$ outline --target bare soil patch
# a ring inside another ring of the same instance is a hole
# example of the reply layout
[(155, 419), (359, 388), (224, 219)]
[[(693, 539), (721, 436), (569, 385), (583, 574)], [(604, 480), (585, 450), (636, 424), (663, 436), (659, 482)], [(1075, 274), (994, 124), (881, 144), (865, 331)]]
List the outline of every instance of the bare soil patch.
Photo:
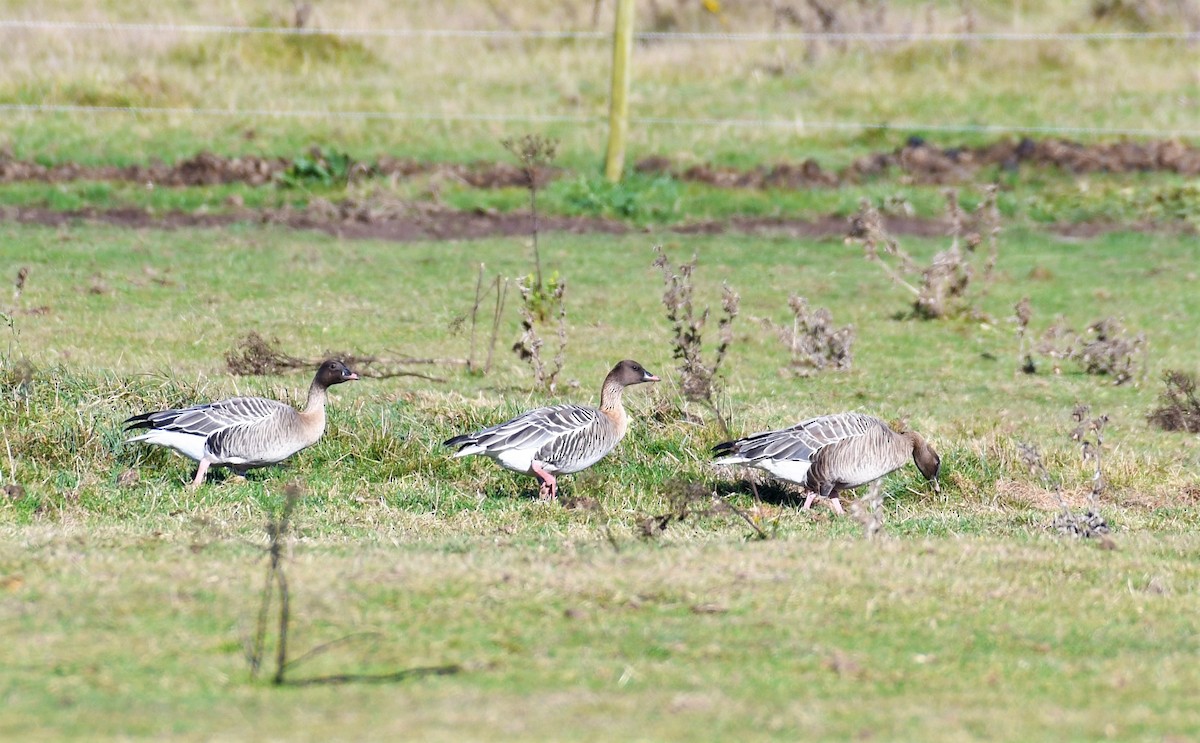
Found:
[(678, 169), (666, 158), (652, 157), (641, 160), (635, 166), (639, 172), (650, 174), (670, 174), (678, 179), (700, 182), (720, 187), (753, 188), (802, 188), (825, 187), (896, 175), (908, 182), (927, 184), (949, 184), (972, 180), (982, 169), (994, 167), (1015, 171), (1024, 164), (1077, 174), (1094, 173), (1168, 172), (1184, 175), (1200, 175), (1200, 149), (1175, 140), (1140, 142), (1129, 141), (1088, 145), (1062, 139), (1002, 141), (980, 147), (937, 147), (913, 136), (900, 149), (864, 156), (842, 171), (826, 171), (812, 158), (798, 164), (785, 163), (740, 169), (702, 164)]
[[(221, 185), (239, 183), (255, 186), (270, 184), (294, 167), (293, 159), (253, 156), (224, 157), (203, 151), (188, 159), (172, 164), (158, 162), (125, 166), (97, 165), (66, 163), (49, 166), (0, 156), (0, 183), (35, 181), (53, 183), (76, 181), (126, 181), (176, 187)], [(514, 164), (478, 162), (462, 164), (430, 163), (381, 156), (375, 163), (354, 163), (348, 176), (409, 178), (417, 175), (436, 174), (478, 188), (495, 188), (526, 185), (525, 173)], [(557, 174), (553, 171), (539, 172), (539, 180), (550, 180)]]
[[(1011, 170), (1027, 165), (1076, 173), (1168, 172), (1191, 176), (1200, 175), (1200, 149), (1175, 140), (1086, 144), (1064, 139), (1034, 139), (1005, 140), (978, 147), (939, 147), (913, 136), (902, 147), (865, 156), (841, 171), (827, 170), (812, 158), (799, 163), (780, 163), (743, 169), (705, 164), (678, 166), (662, 155), (639, 160), (634, 169), (646, 174), (669, 174), (679, 179), (730, 188), (805, 188), (828, 187), (894, 175), (913, 183), (948, 184), (971, 180), (982, 169), (996, 166)], [(204, 152), (177, 163), (154, 163), (120, 166), (65, 163), (50, 166), (15, 159), (0, 152), (0, 183), (35, 181), (55, 183), (79, 180), (151, 183), (166, 186), (194, 186), (242, 183), (254, 186), (268, 185), (294, 167), (296, 160), (251, 155), (226, 157)], [(409, 178), (420, 175), (435, 175), (478, 188), (525, 187), (525, 175), (517, 165), (505, 163), (433, 163), (383, 156), (372, 162), (356, 162), (350, 167), (348, 177)], [(563, 170), (548, 168), (537, 173), (543, 183), (563, 175)]]
[[(411, 242), (431, 240), (468, 240), (492, 237), (523, 237), (529, 235), (529, 215), (523, 212), (459, 211), (445, 208), (411, 207), (402, 209), (376, 208), (348, 200), (337, 204), (318, 202), (304, 210), (236, 208), (228, 212), (200, 214), (180, 211), (157, 212), (136, 208), (93, 209), (59, 211), (41, 207), (0, 207), (0, 221), (59, 227), (85, 220), (133, 229), (173, 229), (193, 227), (219, 227), (246, 222), (278, 225), (294, 229), (316, 230), (347, 239), (372, 239), (397, 242)], [(775, 217), (737, 217), (721, 220), (704, 220), (665, 226), (664, 230), (685, 235), (750, 234), (782, 235), (803, 239), (843, 239), (851, 228), (848, 217), (828, 215), (810, 219)], [(539, 215), (540, 230), (573, 234), (626, 234), (640, 230), (622, 221), (607, 218)], [(1094, 223), (1047, 225), (1047, 231), (1074, 239), (1084, 239), (1116, 231), (1161, 232), (1185, 227), (1146, 224)], [(891, 215), (883, 218), (889, 234), (922, 237), (939, 237), (949, 234), (950, 224), (944, 220)]]

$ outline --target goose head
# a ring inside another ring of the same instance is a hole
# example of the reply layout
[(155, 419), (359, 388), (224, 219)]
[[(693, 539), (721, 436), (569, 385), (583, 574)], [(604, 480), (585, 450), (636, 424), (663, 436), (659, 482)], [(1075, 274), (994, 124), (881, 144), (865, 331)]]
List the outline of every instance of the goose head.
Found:
[(924, 477), (933, 484), (935, 492), (940, 492), (940, 486), (938, 482), (938, 478), (940, 471), (940, 457), (920, 435), (914, 432), (907, 432), (908, 437), (913, 441), (913, 459), (918, 469)]
[(315, 380), (320, 386), (325, 387), (359, 379), (359, 375), (352, 371), (341, 361), (334, 359), (330, 359), (323, 362), (317, 372)]
[(628, 360), (622, 360), (610, 372), (606, 381), (615, 382), (623, 387), (643, 383), (660, 381), (660, 377), (651, 373), (636, 361)]

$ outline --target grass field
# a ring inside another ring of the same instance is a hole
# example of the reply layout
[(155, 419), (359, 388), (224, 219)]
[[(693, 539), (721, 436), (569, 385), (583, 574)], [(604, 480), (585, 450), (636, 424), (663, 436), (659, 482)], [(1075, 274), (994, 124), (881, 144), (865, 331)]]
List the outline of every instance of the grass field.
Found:
[[(741, 189), (638, 174), (614, 188), (595, 176), (604, 136), (600, 126), (539, 125), (531, 129), (560, 139), (560, 176), (539, 194), (544, 214), (605, 218), (622, 234), (540, 234), (542, 268), (567, 280), (567, 360), (555, 395), (536, 390), (530, 369), (509, 349), (521, 333), (515, 288), (499, 321), (494, 365), (486, 375), (455, 361), (486, 356), (493, 298), (485, 298), (473, 347), (469, 324), (478, 273), (515, 280), (534, 270), (528, 237), (406, 242), (348, 239), (261, 220), (277, 212), (345, 201), (400, 210), (411, 218), (525, 210), (523, 188), (478, 188), (442, 174), (363, 181), (169, 188), (118, 180), (1, 180), (0, 357), (0, 659), (0, 739), (571, 740), (1184, 741), (1198, 739), (1200, 438), (1149, 426), (1166, 370), (1200, 371), (1197, 179), (1182, 173), (983, 169), (957, 187), (968, 210), (995, 181), (1003, 226), (994, 280), (973, 277), (969, 313), (929, 322), (911, 317), (912, 297), (843, 237), (799, 238), (785, 229), (689, 235), (688, 226), (754, 217), (806, 220), (854, 215), (862, 198), (929, 227), (942, 212), (943, 190), (893, 173), (829, 187)], [(604, 115), (608, 53), (601, 43), (93, 33), (0, 30), (0, 103)], [(1184, 128), (1195, 126), (1197, 47), (1170, 42), (822, 46), (808, 55), (783, 43), (708, 45), (672, 42), (639, 45), (634, 107), (637, 115)], [(943, 458), (940, 494), (909, 465), (886, 478), (881, 538), (822, 506), (801, 512), (797, 493), (763, 481), (756, 499), (742, 471), (708, 465), (708, 449), (724, 437), (711, 409), (682, 397), (653, 246), (677, 264), (696, 254), (696, 304), (713, 308), (702, 345), (712, 358), (723, 283), (741, 295), (716, 404), (736, 436), (822, 413), (860, 409), (924, 433)], [(315, 146), (365, 159), (386, 155), (431, 163), (508, 162), (500, 139), (531, 131), (527, 124), (13, 113), (0, 119), (1, 161), (118, 166), (187, 159), (199, 152), (294, 157)], [(237, 377), (225, 360), (253, 332), (300, 358), (336, 353), (443, 361), (400, 366), (425, 376), (370, 378), (333, 388), (326, 437), (287, 462), (238, 481), (220, 472), (192, 493), (193, 464), (160, 449), (125, 444), (120, 422), (133, 413), (250, 393), (300, 404), (312, 371)], [(607, 460), (563, 480), (559, 503), (538, 502), (534, 482), (477, 459), (450, 459), (443, 439), (554, 401), (595, 404), (604, 373), (628, 356), (664, 378), (627, 391), (631, 432)], [(748, 168), (814, 157), (829, 171), (922, 134), (939, 146), (986, 143), (992, 135), (651, 126), (634, 129), (630, 155)], [(848, 30), (1126, 30), (1187, 29), (1189, 4), (1039, 5), (894, 2), (838, 7)], [(368, 3), (316, 3), (312, 24), (322, 28), (591, 28), (592, 3)], [(1128, 384), (1035, 351), (1036, 374), (1023, 374), (1013, 306), (1029, 297), (1031, 338), (1111, 317), (1146, 340)], [(252, 679), (247, 655), (262, 597), (268, 522), (293, 482), (303, 491), (283, 553), (291, 600), (289, 685), (272, 686), (274, 640), (263, 675)], [(8, 3), (3, 17), (286, 26), (291, 4), (77, 3)], [(1108, 539), (1077, 539), (1052, 529), (1059, 498), (1021, 459), (1020, 444), (1035, 445), (1071, 508), (1085, 509), (1094, 471), (1070, 436), (1077, 404), (1105, 416), (1099, 513), (1112, 529)], [(855, 329), (852, 368), (799, 377), (769, 321), (788, 325), (793, 292)], [(708, 11), (699, 3), (639, 4), (642, 29), (751, 31), (774, 27), (770, 3)], [(751, 519), (765, 540), (731, 509), (701, 510), (646, 536), (647, 519), (673, 512), (694, 483)], [(77, 217), (79, 211), (140, 214), (151, 227), (134, 229)], [(899, 236), (923, 267), (950, 239)], [(213, 227), (165, 226), (179, 215), (251, 215)], [(28, 209), (77, 215), (52, 225), (27, 217)]]

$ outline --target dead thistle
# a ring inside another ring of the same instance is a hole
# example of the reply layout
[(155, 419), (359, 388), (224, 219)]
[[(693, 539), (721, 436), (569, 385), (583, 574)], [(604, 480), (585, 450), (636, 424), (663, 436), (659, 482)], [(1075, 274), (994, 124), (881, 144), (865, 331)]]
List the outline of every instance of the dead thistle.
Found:
[(791, 353), (790, 369), (795, 375), (806, 376), (831, 368), (838, 370), (849, 369), (853, 360), (852, 347), (855, 337), (854, 327), (849, 325), (834, 330), (831, 312), (825, 308), (811, 309), (806, 298), (792, 293), (788, 303), (793, 315), (792, 327), (779, 325), (768, 319), (760, 320), (763, 324), (774, 330)]
[(694, 254), (692, 260), (674, 267), (659, 244), (654, 249), (658, 255), (652, 265), (662, 270), (664, 281), (663, 301), (668, 319), (672, 326), (672, 356), (679, 360), (680, 387), (685, 399), (702, 403), (711, 409), (723, 430), (728, 434), (728, 425), (717, 404), (718, 374), (733, 339), (732, 324), (739, 312), (740, 296), (726, 284), (722, 286), (722, 314), (718, 321), (718, 344), (711, 362), (706, 363), (703, 352), (703, 330), (708, 320), (710, 311), (707, 306), (697, 315), (694, 303), (694, 273), (698, 261)]
[[(990, 186), (985, 189), (984, 198), (973, 218), (961, 209), (956, 191), (946, 190), (947, 211), (951, 226), (951, 244), (949, 248), (936, 254), (928, 267), (920, 268), (912, 258), (886, 230), (880, 213), (865, 198), (860, 204), (860, 211), (852, 218), (847, 240), (862, 244), (866, 259), (880, 266), (893, 282), (905, 289), (914, 296), (913, 315), (924, 320), (960, 316), (981, 317), (982, 313), (975, 307), (976, 301), (984, 295), (993, 277), (998, 258), (999, 212), (996, 203), (997, 188)], [(985, 228), (988, 234), (989, 249), (987, 257), (983, 259), (982, 274), (977, 282), (976, 256), (983, 239), (977, 227)], [(920, 274), (919, 287), (905, 277)], [(977, 290), (974, 297), (970, 292), (973, 280)]]
[(557, 379), (565, 363), (565, 350), (567, 342), (565, 295), (566, 281), (556, 275), (551, 277), (548, 294), (550, 305), (556, 307), (557, 327), (556, 332), (557, 346), (553, 361), (548, 365), (541, 356), (544, 341), (537, 331), (537, 313), (535, 309), (536, 300), (534, 288), (524, 280), (518, 280), (517, 285), (521, 298), (522, 335), (513, 346), (513, 350), (521, 360), (529, 363), (534, 373), (535, 385), (551, 393), (555, 391)]
[(1021, 442), (1017, 444), (1022, 462), (1041, 480), (1044, 486), (1055, 494), (1060, 510), (1050, 526), (1059, 532), (1081, 538), (1099, 538), (1103, 547), (1110, 549), (1116, 546), (1109, 536), (1110, 528), (1099, 512), (1099, 499), (1106, 487), (1101, 467), (1103, 441), (1102, 430), (1108, 419), (1106, 415), (1091, 419), (1088, 406), (1078, 405), (1072, 415), (1077, 425), (1071, 433), (1071, 439), (1079, 444), (1083, 461), (1093, 465), (1092, 488), (1088, 498), (1088, 508), (1082, 513), (1077, 513), (1072, 510), (1063, 494), (1061, 482), (1051, 477), (1036, 446)]
[(1032, 310), (1029, 297), (1023, 297), (1014, 307), (1015, 315), (1013, 319), (1016, 325), (1016, 331), (1018, 338), (1018, 361), (1022, 372), (1026, 374), (1032, 374), (1036, 372), (1036, 367), (1030, 352), (1030, 342), (1028, 336), (1028, 327), (1032, 317)]
[(1196, 379), (1186, 372), (1175, 370), (1168, 370), (1162, 375), (1165, 387), (1159, 398), (1159, 406), (1150, 413), (1147, 417), (1151, 425), (1166, 431), (1185, 431), (1193, 433), (1200, 433), (1200, 399), (1196, 394)]
[(1060, 372), (1059, 360), (1070, 360), (1081, 365), (1088, 374), (1112, 376), (1115, 385), (1121, 385), (1134, 379), (1140, 362), (1144, 362), (1147, 343), (1145, 333), (1129, 336), (1119, 322), (1110, 317), (1095, 322), (1088, 326), (1084, 337), (1066, 325), (1061, 318), (1048, 329), (1037, 346), (1037, 351), (1055, 360), (1054, 371)]
[[(516, 157), (525, 176), (526, 186), (530, 196), (532, 245), (534, 254), (535, 270), (531, 281), (527, 282), (533, 295), (539, 299), (549, 293), (543, 281), (538, 239), (539, 235), (539, 222), (537, 206), (537, 196), (540, 186), (544, 184), (546, 177), (546, 171), (556, 158), (558, 141), (538, 134), (527, 134), (520, 137), (512, 137), (501, 140), (502, 146)], [(540, 312), (539, 319), (546, 320), (547, 314), (540, 301), (533, 306)]]

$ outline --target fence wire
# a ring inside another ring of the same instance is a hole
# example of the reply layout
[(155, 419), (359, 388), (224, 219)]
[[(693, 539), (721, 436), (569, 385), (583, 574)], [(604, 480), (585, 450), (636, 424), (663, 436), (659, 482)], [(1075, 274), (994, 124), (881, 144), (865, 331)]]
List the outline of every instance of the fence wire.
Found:
[[(0, 19), (0, 30), (91, 32), (135, 34), (204, 34), (361, 37), (427, 39), (556, 40), (603, 41), (611, 39), (611, 31), (574, 30), (461, 29), (268, 27), (231, 25), (16, 19)], [(35, 114), (120, 114), (136, 116), (170, 116), (401, 121), (602, 125), (607, 119), (599, 115), (489, 113), (485, 112), (451, 113), (420, 111), (300, 110), (249, 108), (106, 106), (42, 103), (0, 103), (0, 112)], [(638, 40), (666, 42), (809, 42), (826, 41), (871, 43), (1072, 42), (1200, 41), (1200, 31), (1088, 32), (671, 32), (635, 32)], [(980, 133), (1102, 137), (1107, 136), (1200, 138), (1200, 128), (1115, 127), (1031, 124), (971, 124), (915, 122), (825, 121), (782, 119), (702, 117), (647, 117), (631, 117), (630, 123), (642, 126), (728, 128), (809, 131), (867, 131), (930, 132), (967, 134)]]
[[(434, 113), (430, 112), (276, 109), (255, 109), (180, 107), (97, 106), (70, 104), (32, 104), (0, 103), (0, 112), (38, 114), (122, 114), (136, 116), (154, 116), (165, 115), (202, 117), (358, 120), (363, 121), (432, 121), (478, 123), (523, 123), (589, 125), (607, 125), (606, 116), (488, 113)], [(857, 122), (792, 119), (767, 119), (700, 117), (631, 117), (630, 122), (637, 125), (670, 127), (749, 128), (804, 131), (872, 131), (1015, 134), (1069, 136), (1120, 136), (1166, 138), (1200, 138), (1200, 129), (1055, 125), (930, 123), (926, 122)]]
[[(313, 36), (454, 39), (565, 40), (601, 41), (611, 39), (611, 32), (582, 30), (363, 28), (274, 27), (206, 24), (103, 22), (20, 19), (0, 19), (0, 29), (52, 31), (248, 35)], [(726, 42), (803, 42), (826, 41), (859, 42), (1043, 42), (1200, 41), (1200, 31), (1096, 32), (1041, 32), (1035, 31), (971, 32), (699, 32), (645, 31), (633, 33), (635, 39), (647, 41)]]

